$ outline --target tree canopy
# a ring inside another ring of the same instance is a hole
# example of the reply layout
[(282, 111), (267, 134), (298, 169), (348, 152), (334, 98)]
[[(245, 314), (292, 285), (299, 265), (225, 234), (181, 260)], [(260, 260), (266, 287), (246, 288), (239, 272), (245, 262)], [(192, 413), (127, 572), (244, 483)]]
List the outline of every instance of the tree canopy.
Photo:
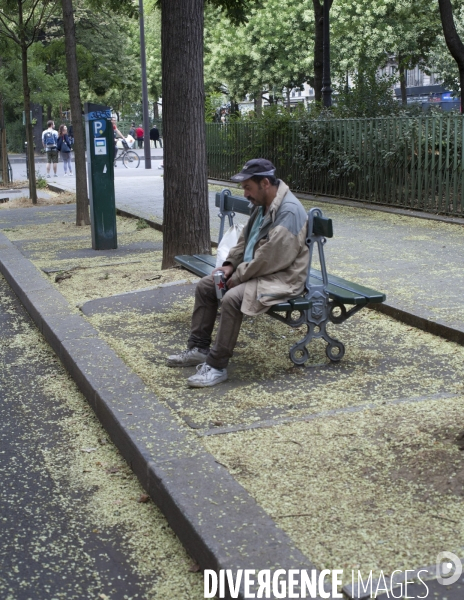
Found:
[(207, 87), (218, 90), (224, 88), (231, 98), (240, 100), (248, 93), (255, 97), (265, 91), (274, 96), (281, 96), (284, 88), (293, 88), (301, 85), (310, 79), (312, 58), (309, 49), (313, 35), (313, 24), (312, 3), (308, 0), (266, 0), (262, 5), (251, 8), (246, 22), (237, 27), (233, 24), (228, 16), (221, 14), (218, 9), (210, 11), (206, 18), (205, 44), (206, 48), (205, 61), (205, 70)]

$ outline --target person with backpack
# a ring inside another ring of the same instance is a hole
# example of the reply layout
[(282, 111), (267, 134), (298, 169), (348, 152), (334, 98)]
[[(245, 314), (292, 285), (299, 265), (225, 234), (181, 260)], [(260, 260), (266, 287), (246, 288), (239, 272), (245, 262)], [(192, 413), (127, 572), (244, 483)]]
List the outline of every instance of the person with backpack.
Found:
[(63, 162), (64, 170), (64, 176), (68, 175), (67, 174), (67, 170), (69, 169), (69, 175), (72, 175), (71, 158), (71, 140), (68, 134), (67, 126), (63, 124), (59, 128), (57, 146), (57, 150), (61, 153), (61, 157)]
[(47, 129), (43, 131), (42, 137), (42, 141), (47, 157), (47, 165), (46, 169), (47, 173), (47, 178), (50, 178), (50, 169), (52, 163), (55, 177), (57, 175), (58, 153), (57, 145), (58, 141), (58, 132), (54, 128), (55, 125), (53, 120), (49, 120), (47, 123)]

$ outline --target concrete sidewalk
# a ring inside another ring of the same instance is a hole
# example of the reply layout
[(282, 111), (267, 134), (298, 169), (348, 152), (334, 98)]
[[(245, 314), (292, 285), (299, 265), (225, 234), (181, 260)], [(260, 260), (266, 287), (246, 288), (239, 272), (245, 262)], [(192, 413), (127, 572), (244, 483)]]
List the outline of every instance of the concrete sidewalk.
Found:
[[(361, 203), (345, 202), (324, 197), (320, 198), (297, 194), (307, 209), (314, 206), (321, 206), (325, 215), (333, 219), (335, 237), (326, 244), (328, 272), (385, 292), (388, 302), (375, 308), (410, 324), (464, 345), (464, 304), (461, 299), (464, 286), (464, 250), (463, 245), (464, 219), (448, 218), (371, 205), (364, 207)], [(121, 212), (163, 224), (163, 176), (152, 173), (141, 177), (132, 172), (127, 176), (115, 175), (116, 206)], [(218, 210), (215, 206), (215, 192), (209, 192), (209, 202), (212, 240), (216, 242), (219, 228)], [(52, 182), (60, 189), (75, 190), (75, 180), (70, 178)], [(246, 217), (238, 214), (236, 221), (246, 223)], [(235, 185), (224, 183), (220, 185), (235, 190)], [(236, 190), (237, 195), (242, 195), (241, 190)]]
[[(12, 243), (0, 233), (0, 269), (35, 321), (38, 327), (78, 384), (123, 455), (155, 501), (160, 506), (183, 543), (202, 568), (313, 568), (311, 560), (246, 491), (217, 457), (199, 445), (197, 435), (221, 434), (220, 424), (211, 423), (211, 413), (201, 414), (190, 395), (169, 383), (179, 394), (178, 401), (162, 402), (102, 338), (114, 332), (114, 324), (103, 330), (84, 320), (30, 262), (40, 252), (34, 239)], [(439, 333), (463, 343), (463, 309), (460, 294), (464, 281), (464, 266), (462, 258), (462, 224), (431, 220), (337, 204), (327, 204), (325, 199), (303, 199), (307, 207), (323, 203), (323, 211), (334, 220), (335, 237), (327, 243), (327, 259), (330, 272), (384, 291), (395, 316), (426, 329), (429, 325)], [(192, 286), (181, 285), (136, 292), (89, 302), (85, 314), (119, 315), (137, 308), (148, 315), (168, 313), (173, 304), (191, 296)], [(162, 221), (162, 176), (148, 175), (115, 177), (117, 208), (138, 217)], [(0, 211), (0, 228), (21, 227), (21, 223), (55, 222), (73, 223), (73, 206)], [(427, 354), (415, 384), (418, 390), (412, 402), (422, 402), (430, 392), (419, 390), (421, 377), (429, 370), (443, 374), (435, 393), (440, 399), (448, 396), (447, 384), (452, 378), (452, 367)], [(260, 417), (262, 428), (289, 422), (287, 416), (294, 406), (276, 407), (266, 422), (267, 415), (251, 411), (241, 416), (235, 431), (253, 427)], [(322, 369), (317, 377), (325, 386), (346, 385), (354, 365), (341, 365), (340, 370)], [(67, 251), (68, 238), (63, 238), (63, 248), (55, 257), (92, 256), (88, 239)], [(401, 340), (399, 335), (389, 338), (385, 327), (377, 343), (385, 357), (392, 355)], [(142, 339), (141, 348), (165, 351), (163, 340)], [(135, 250), (141, 254), (159, 252), (159, 246), (141, 245)], [(121, 318), (116, 335), (134, 337)], [(276, 388), (294, 385), (286, 375), (270, 385)], [(369, 363), (367, 370), (382, 378), (385, 364), (381, 362), (376, 371)], [(342, 417), (358, 408), (349, 406), (336, 409)], [(122, 246), (111, 255), (124, 257), (128, 247)], [(216, 213), (213, 191), (210, 195), (211, 215)], [(223, 391), (233, 396), (235, 383)], [(419, 352), (427, 353), (426, 345), (418, 344)], [(413, 362), (413, 348), (405, 356)], [(72, 178), (66, 180), (67, 189), (72, 189)], [(180, 325), (175, 327), (177, 335), (184, 333)], [(208, 402), (218, 401), (213, 392)], [(155, 363), (155, 370), (161, 371), (161, 364)], [(386, 388), (393, 388), (391, 381), (386, 381)]]

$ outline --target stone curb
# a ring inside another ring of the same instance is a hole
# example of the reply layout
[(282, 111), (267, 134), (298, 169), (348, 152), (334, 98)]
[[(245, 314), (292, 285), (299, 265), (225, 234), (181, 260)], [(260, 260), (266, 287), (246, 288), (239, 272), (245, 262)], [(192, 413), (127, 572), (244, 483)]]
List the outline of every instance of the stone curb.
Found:
[[(75, 381), (113, 441), (153, 500), (162, 511), (173, 529), (189, 553), (203, 569), (304, 569), (310, 571), (316, 567), (297, 549), (288, 535), (281, 530), (248, 493), (212, 455), (202, 448), (194, 434), (189, 432), (99, 336), (98, 332), (84, 318), (72, 311), (66, 300), (4, 235), (0, 233), (0, 271), (27, 310), (44, 337)], [(245, 600), (242, 586), (238, 597)]]
[(406, 324), (443, 338), (464, 346), (464, 330), (455, 329), (438, 321), (428, 319), (417, 314), (408, 312), (386, 302), (379, 304), (372, 304), (367, 308), (378, 311)]

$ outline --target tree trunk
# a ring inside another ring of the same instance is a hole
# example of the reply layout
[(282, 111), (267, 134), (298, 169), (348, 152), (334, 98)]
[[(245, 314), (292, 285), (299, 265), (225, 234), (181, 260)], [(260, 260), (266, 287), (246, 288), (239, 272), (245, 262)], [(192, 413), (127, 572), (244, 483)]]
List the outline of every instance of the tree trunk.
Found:
[(77, 63), (76, 48), (75, 25), (74, 21), (72, 0), (62, 0), (63, 18), (68, 84), (70, 99), (70, 105), (74, 138), (75, 169), (76, 175), (76, 226), (89, 225), (90, 221), (88, 203), (85, 151), (84, 130), (82, 119), (82, 106), (79, 89), (79, 80)]
[(446, 43), (450, 52), (457, 64), (459, 72), (460, 78), (461, 104), (461, 113), (464, 113), (464, 45), (462, 42), (456, 29), (453, 17), (453, 9), (450, 0), (438, 0), (443, 30)]
[[(2, 173), (2, 179), (1, 186), (7, 186), (9, 182), (8, 161), (7, 153), (6, 136), (5, 121), (4, 116), (3, 101), (3, 97), (0, 92), (0, 154)], [(2, 61), (0, 57), (0, 68), (2, 65)]]
[(399, 59), (398, 69), (399, 68), (400, 87), (401, 93), (401, 97), (402, 105), (405, 106), (407, 105), (407, 96), (406, 77), (406, 73), (403, 65)]
[(239, 117), (240, 115), (240, 111), (238, 103), (236, 100), (231, 99), (230, 102), (230, 116), (234, 116)]
[(158, 103), (156, 100), (153, 104), (153, 115), (154, 119), (158, 119), (159, 118), (159, 114)]
[(313, 0), (315, 29), (314, 48), (314, 79), (315, 101), (321, 101), (322, 99), (323, 60), (323, 0)]
[[(161, 0), (162, 82), (164, 148), (164, 199), (163, 254), (162, 269), (174, 266), (174, 256), (178, 254), (211, 253), (206, 154), (205, 125), (205, 101), (203, 67), (203, 28), (204, 0)], [(189, 98), (189, 109), (185, 111), (185, 106), (178, 98)]]
[(262, 112), (263, 102), (262, 92), (260, 90), (256, 96), (254, 102), (255, 111), (256, 115), (258, 118), (262, 116)]
[(33, 204), (37, 204), (37, 193), (35, 168), (34, 145), (32, 125), (30, 117), (30, 111), (31, 107), (30, 98), (30, 89), (28, 81), (28, 65), (27, 46), (24, 27), (23, 16), (23, 4), (21, 0), (18, 0), (18, 15), (22, 70), (22, 77), (24, 100), (25, 121), (26, 125), (27, 156), (29, 167), (29, 194)]

